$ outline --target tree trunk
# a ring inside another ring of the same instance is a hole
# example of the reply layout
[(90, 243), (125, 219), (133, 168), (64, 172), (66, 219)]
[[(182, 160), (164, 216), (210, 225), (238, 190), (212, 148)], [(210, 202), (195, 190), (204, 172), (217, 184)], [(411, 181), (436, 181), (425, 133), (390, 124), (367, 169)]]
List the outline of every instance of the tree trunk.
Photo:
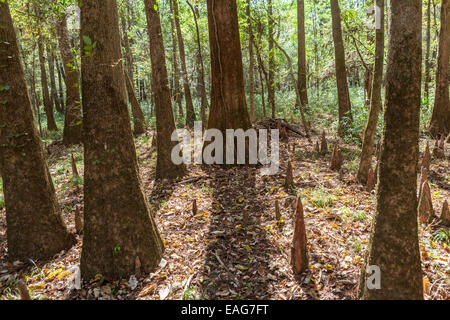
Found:
[(66, 87), (66, 109), (63, 136), (63, 143), (66, 145), (72, 145), (82, 143), (82, 132), (83, 128), (82, 121), (79, 75), (74, 66), (75, 63), (69, 39), (69, 35), (67, 25), (67, 19), (64, 12), (57, 23), (57, 29), (60, 52), (64, 68)]
[(125, 77), (128, 99), (131, 105), (132, 114), (133, 118), (134, 129), (134, 133), (136, 136), (145, 133), (146, 127), (145, 121), (145, 117), (135, 93), (134, 87), (129, 75), (128, 72), (125, 72)]
[(381, 18), (380, 22), (381, 28), (376, 30), (375, 64), (373, 78), (370, 101), (371, 103), (369, 115), (364, 135), (361, 157), (357, 179), (364, 184), (367, 182), (369, 171), (372, 166), (372, 157), (374, 149), (374, 143), (378, 119), (382, 104), (382, 99), (381, 94), (383, 73), (384, 57), (384, 0), (377, 0), (376, 4), (380, 9)]
[(2, 24), (0, 31), (0, 99), (2, 103), (0, 109), (0, 170), (3, 180), (6, 211), (8, 254), (10, 261), (21, 260), (47, 258), (56, 254), (62, 250), (71, 247), (75, 242), (74, 237), (68, 232), (60, 215), (60, 208), (56, 198), (55, 191), (37, 130), (34, 116), (26, 84), (14, 28), (7, 3), (0, 1), (0, 20)]
[(297, 0), (297, 11), (298, 33), (298, 83), (302, 106), (308, 105), (307, 82), (306, 57), (305, 32), (304, 2), (305, 0)]
[(253, 124), (255, 120), (255, 103), (254, 90), (255, 92), (254, 85), (254, 65), (253, 42), (254, 42), (253, 35), (253, 31), (251, 17), (251, 1), (247, 0), (247, 6), (246, 10), (247, 14), (248, 32), (249, 41), (248, 45), (249, 61), (249, 81), (250, 91), (249, 95), (250, 101), (250, 118)]
[(189, 80), (187, 72), (187, 69), (185, 53), (184, 42), (180, 25), (179, 18), (178, 4), (178, 0), (170, 0), (172, 1), (174, 16), (175, 23), (177, 34), (178, 45), (180, 57), (182, 76), (184, 89), (184, 93), (186, 105), (186, 125), (192, 128), (196, 119), (190, 88)]
[(274, 54), (274, 45), (273, 36), (274, 30), (273, 23), (274, 25), (273, 18), (273, 9), (272, 0), (268, 0), (268, 23), (269, 41), (268, 39), (269, 45), (269, 64), (268, 77), (269, 81), (268, 86), (268, 101), (270, 106), (272, 110), (272, 118), (276, 117), (275, 93), (274, 71), (275, 67)]
[(441, 26), (439, 36), (439, 48), (437, 61), (435, 102), (430, 127), (431, 134), (435, 136), (443, 134), (445, 136), (450, 133), (450, 111), (449, 88), (449, 69), (450, 47), (450, 0), (443, 0), (441, 6)]
[(425, 61), (424, 90), (425, 96), (429, 102), (429, 85), (431, 81), (431, 64), (430, 60), (431, 38), (431, 1), (433, 0), (428, 0), (427, 9), (427, 19), (426, 40), (426, 54)]
[(133, 65), (134, 65), (132, 52), (131, 51), (130, 44), (127, 32), (127, 24), (125, 18), (126, 17), (122, 17), (122, 29), (125, 51), (127, 65), (126, 66), (125, 78), (128, 97), (128, 99), (131, 105), (131, 110), (133, 118), (134, 129), (134, 133), (136, 136), (145, 133), (145, 117), (140, 105), (139, 101), (136, 96), (135, 88), (132, 81), (133, 77)]
[(56, 63), (56, 68), (58, 76), (58, 97), (61, 108), (63, 113), (65, 113), (64, 95), (63, 91), (62, 76), (62, 68), (59, 63), (57, 58)]
[(197, 58), (198, 70), (199, 68), (198, 83), (199, 93), (201, 100), (201, 115), (203, 126), (206, 126), (207, 122), (206, 115), (206, 110), (208, 107), (208, 102), (206, 92), (205, 76), (203, 58), (201, 43), (199, 28), (198, 24), (197, 17), (199, 13), (198, 10), (195, 10), (191, 3), (187, 0), (186, 0), (192, 11), (196, 28), (197, 45), (198, 49)]
[(125, 50), (126, 70), (131, 80), (132, 78), (133, 80), (133, 75), (134, 61), (130, 46), (130, 42), (128, 37), (127, 26), (126, 14), (124, 14), (121, 19), (122, 32), (123, 36), (123, 41)]
[[(173, 147), (178, 143), (171, 141), (171, 137), (176, 128), (172, 108), (170, 91), (165, 60), (165, 53), (160, 20), (159, 9), (156, 5), (155, 0), (145, 0), (145, 4), (149, 38), (150, 44), (150, 54), (152, 69), (152, 85), (155, 99), (156, 113), (157, 139), (157, 157), (156, 178), (175, 178), (185, 174), (185, 165), (175, 165), (171, 159), (171, 154)], [(158, 11), (154, 10), (156, 6)]]
[(342, 36), (341, 19), (341, 15), (338, 0), (330, 0), (331, 5), (332, 23), (332, 28), (335, 53), (335, 64), (338, 100), (339, 127), (338, 131), (341, 136), (346, 134), (351, 127), (352, 123), (352, 117), (350, 99), (348, 87), (346, 66), (345, 61), (345, 50)]
[(164, 248), (141, 183), (126, 99), (124, 73), (122, 59), (117, 4), (115, 0), (92, 0), (83, 3), (81, 7), (81, 28), (80, 33), (82, 37), (83, 49), (86, 53), (87, 39), (96, 44), (93, 52), (82, 55), (82, 91), (84, 118), (85, 190), (85, 220), (83, 246), (81, 258), (81, 275), (87, 280), (94, 278), (97, 274), (101, 274), (107, 279), (127, 278), (135, 273), (137, 258), (141, 265), (140, 270), (147, 273), (153, 271), (160, 261)]
[(47, 75), (46, 71), (45, 62), (44, 50), (43, 39), (40, 30), (38, 30), (38, 46), (40, 66), (41, 74), (41, 82), (43, 97), (45, 111), (47, 118), (47, 126), (48, 130), (52, 131), (58, 129), (54, 118), (52, 102), (50, 98), (50, 92), (49, 94)]
[(56, 87), (55, 68), (55, 58), (54, 53), (51, 47), (47, 45), (47, 50), (48, 64), (50, 79), (50, 84), (51, 92), (50, 90), (51, 99), (55, 108), (57, 112), (62, 113), (61, 105), (59, 103), (58, 95)]
[(266, 118), (267, 116), (265, 100), (264, 94), (264, 90), (263, 75), (265, 80), (268, 87), (270, 86), (267, 72), (262, 57), (261, 49), (262, 35), (262, 26), (261, 22), (259, 22), (258, 27), (258, 43), (254, 42), (255, 49), (258, 63), (260, 76), (261, 84), (261, 96), (263, 111), (263, 117)]
[(172, 47), (172, 52), (173, 74), (173, 85), (172, 89), (174, 93), (174, 98), (175, 102), (178, 107), (178, 111), (179, 117), (183, 117), (184, 113), (182, 103), (182, 95), (179, 81), (180, 79), (180, 72), (178, 64), (177, 43), (176, 29), (175, 22), (175, 15), (173, 11), (173, 5), (172, 0), (170, 0), (171, 20), (171, 25)]
[(208, 129), (217, 129), (224, 133), (228, 129), (236, 129), (240, 128), (245, 131), (251, 127), (251, 123), (247, 108), (244, 87), (244, 81), (242, 59), (236, 1), (226, 1), (208, 0), (207, 3), (211, 61), (211, 104), (208, 125)]
[[(398, 0), (390, 2), (390, 25), (388, 59), (386, 79), (386, 107), (384, 121), (385, 126), (380, 156), (377, 195), (377, 207), (365, 264), (361, 273), (360, 296), (364, 299), (423, 299), (423, 287), (418, 235), (417, 196), (417, 174), (420, 108), (421, 102), (422, 37), (421, 28), (422, 0)], [(379, 267), (380, 288), (376, 289), (367, 285), (375, 283), (371, 280), (373, 273), (366, 273), (367, 268), (374, 266)]]

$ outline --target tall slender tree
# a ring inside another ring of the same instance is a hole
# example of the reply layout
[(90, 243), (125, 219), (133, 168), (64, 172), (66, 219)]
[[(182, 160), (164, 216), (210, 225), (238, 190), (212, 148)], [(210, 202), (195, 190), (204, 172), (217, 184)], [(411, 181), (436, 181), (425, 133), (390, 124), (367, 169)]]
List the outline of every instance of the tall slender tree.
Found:
[(269, 46), (268, 81), (268, 101), (272, 111), (272, 118), (275, 118), (276, 113), (275, 92), (275, 63), (274, 30), (273, 5), (272, 0), (268, 0), (268, 26), (269, 40), (268, 38)]
[(135, 88), (132, 80), (133, 76), (134, 61), (127, 30), (128, 25), (125, 13), (121, 18), (122, 26), (122, 34), (125, 51), (126, 63), (126, 72), (125, 76), (128, 99), (131, 105), (131, 110), (133, 118), (134, 130), (134, 134), (137, 135), (143, 134), (146, 130), (145, 117), (136, 94)]
[(253, 123), (255, 120), (255, 90), (254, 85), (255, 81), (254, 80), (254, 60), (253, 45), (254, 39), (252, 23), (251, 8), (251, 1), (247, 0), (246, 12), (247, 14), (248, 33), (249, 41), (248, 45), (249, 63), (249, 70), (248, 74), (249, 78), (249, 90), (250, 114), (250, 118)]
[(307, 81), (306, 58), (305, 30), (305, 21), (304, 4), (304, 0), (297, 0), (297, 7), (298, 39), (298, 82), (299, 90), (301, 98), (301, 102), (303, 106), (308, 104)]
[(60, 215), (60, 208), (56, 198), (55, 191), (37, 130), (31, 103), (27, 89), (25, 78), (14, 28), (7, 1), (0, 1), (0, 119), (0, 170), (3, 180), (6, 210), (8, 254), (10, 260), (23, 260), (31, 258), (48, 258), (74, 244), (75, 238), (68, 232)]
[(244, 81), (241, 49), (236, 1), (208, 0), (207, 3), (211, 61), (211, 102), (208, 128), (213, 128), (218, 129), (223, 132), (227, 129), (236, 129), (240, 128), (246, 130), (252, 126), (247, 108), (244, 87)]
[[(372, 231), (365, 264), (361, 272), (360, 294), (363, 299), (423, 299), (423, 286), (418, 234), (417, 195), (417, 174), (420, 107), (421, 99), (422, 39), (421, 25), (422, 17), (422, 0), (398, 0), (390, 2), (390, 30), (389, 37), (386, 82), (386, 107), (384, 119), (384, 128), (379, 167), (376, 213), (372, 227)], [(380, 282), (380, 286), (376, 287), (377, 278)]]
[[(43, 98), (45, 112), (47, 117), (47, 126), (48, 130), (53, 131), (58, 129), (54, 118), (52, 100), (51, 100), (48, 86), (48, 82), (46, 69), (45, 62), (46, 60), (44, 50), (44, 43), (42, 35), (41, 27), (37, 25), (37, 38), (39, 57), (41, 76), (41, 82)], [(38, 4), (35, 4), (35, 12), (36, 16), (40, 19), (41, 11)]]
[(450, 48), (450, 0), (442, 0), (441, 7), (441, 24), (439, 36), (439, 45), (437, 63), (436, 78), (435, 101), (430, 127), (431, 134), (436, 136), (442, 134), (447, 136), (450, 132), (450, 110), (449, 87), (449, 70)]
[(150, 56), (152, 68), (152, 83), (155, 99), (156, 115), (157, 137), (157, 157), (156, 178), (175, 178), (185, 174), (185, 169), (184, 165), (175, 165), (171, 160), (171, 154), (173, 147), (178, 143), (171, 141), (171, 137), (176, 128), (173, 113), (171, 102), (171, 98), (165, 59), (165, 52), (158, 6), (155, 0), (145, 0), (145, 9), (147, 20), (149, 40), (150, 42)]
[(193, 14), (196, 31), (197, 53), (198, 82), (198, 90), (201, 101), (201, 116), (202, 122), (205, 127), (207, 123), (206, 114), (206, 110), (208, 107), (208, 102), (206, 93), (205, 74), (203, 56), (201, 42), (199, 27), (198, 23), (199, 13), (198, 6), (195, 10), (194, 7), (189, 0), (185, 0), (191, 9)]
[(182, 103), (182, 94), (180, 86), (180, 71), (178, 63), (178, 56), (177, 52), (178, 50), (176, 30), (175, 21), (175, 14), (174, 16), (172, 1), (170, 0), (170, 5), (171, 15), (170, 19), (171, 23), (171, 28), (172, 50), (172, 69), (173, 67), (172, 76), (172, 90), (176, 106), (175, 107), (175, 112), (178, 105), (178, 111), (179, 117), (183, 117), (184, 113)]
[(171, 0), (172, 6), (173, 6), (174, 18), (176, 29), (178, 43), (178, 47), (180, 56), (182, 80), (183, 80), (184, 94), (186, 105), (186, 125), (192, 128), (196, 119), (192, 98), (187, 70), (184, 42), (180, 24), (178, 4), (178, 0)]
[(430, 59), (431, 43), (431, 2), (434, 0), (428, 0), (427, 5), (427, 14), (426, 12), (427, 19), (426, 40), (426, 47), (425, 64), (424, 85), (424, 95), (428, 100), (429, 98), (429, 87), (431, 80), (431, 63)]
[(86, 279), (94, 278), (98, 273), (109, 279), (131, 276), (136, 270), (136, 260), (140, 261), (141, 271), (150, 272), (157, 266), (161, 258), (164, 247), (155, 223), (141, 182), (127, 105), (121, 49), (118, 13), (116, 0), (93, 0), (83, 2), (81, 9), (81, 22), (80, 37), (82, 41), (82, 58), (81, 63), (84, 122), (85, 200), (85, 224), (81, 262), (81, 274)]
[(65, 12), (59, 18), (57, 24), (57, 31), (60, 53), (64, 70), (66, 87), (66, 103), (65, 118), (63, 134), (63, 143), (66, 145), (72, 145), (81, 143), (82, 139), (82, 122), (81, 101), (80, 92), (79, 73), (76, 66), (72, 49), (69, 38), (69, 33), (67, 25), (67, 17)]
[(52, 102), (57, 112), (62, 113), (62, 110), (63, 111), (59, 102), (57, 90), (56, 86), (55, 67), (55, 60), (54, 51), (52, 47), (51, 46), (47, 46), (48, 67), (49, 71), (50, 81), (50, 94)]
[(63, 86), (63, 82), (62, 67), (59, 62), (57, 58), (56, 61), (56, 67), (58, 78), (58, 97), (60, 102), (59, 102), (63, 111), (64, 114), (65, 112), (64, 93), (62, 92), (64, 91)]
[(379, 114), (382, 104), (382, 99), (381, 95), (384, 59), (385, 44), (384, 31), (384, 0), (376, 0), (376, 5), (379, 9), (380, 17), (379, 16), (380, 28), (376, 30), (375, 59), (374, 73), (373, 77), (370, 104), (370, 110), (364, 134), (362, 150), (357, 179), (361, 182), (366, 183), (372, 163), (372, 156), (374, 149), (374, 143)]
[(330, 0), (332, 21), (332, 29), (335, 53), (335, 62), (336, 78), (338, 98), (339, 127), (338, 130), (340, 135), (345, 135), (351, 126), (352, 120), (351, 106), (348, 86), (344, 44), (342, 35), (341, 18), (341, 13), (338, 0)]

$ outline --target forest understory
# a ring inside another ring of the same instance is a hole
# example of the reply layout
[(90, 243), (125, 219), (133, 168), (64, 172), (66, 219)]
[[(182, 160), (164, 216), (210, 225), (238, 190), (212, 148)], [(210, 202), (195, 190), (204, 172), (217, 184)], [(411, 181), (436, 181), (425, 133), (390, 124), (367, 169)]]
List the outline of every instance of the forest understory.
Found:
[[(353, 144), (347, 144), (335, 136), (328, 136), (328, 152), (318, 155), (314, 143), (321, 137), (316, 133), (311, 141), (290, 132), (289, 141), (280, 143), (280, 172), (273, 176), (261, 176), (259, 167), (189, 166), (187, 175), (175, 181), (155, 180), (156, 151), (151, 148), (152, 131), (136, 139), (136, 145), (143, 185), (165, 245), (165, 251), (159, 267), (151, 274), (134, 276), (113, 282), (106, 282), (100, 274), (94, 281), (78, 283), (82, 236), (77, 234), (77, 245), (47, 261), (25, 261), (7, 262), (5, 209), (0, 209), (0, 299), (19, 299), (17, 281), (24, 279), (33, 299), (98, 299), (102, 300), (209, 299), (231, 299), (330, 300), (357, 299), (360, 272), (370, 235), (372, 220), (376, 207), (375, 191), (369, 192), (355, 179), (360, 150)], [(75, 211), (83, 212), (83, 151), (81, 146), (66, 148), (58, 140), (46, 146), (48, 159), (64, 221), (71, 232), (75, 233)], [(450, 244), (448, 230), (436, 219), (429, 225), (419, 225), (419, 235), (425, 300), (450, 300)], [(298, 277), (293, 274), (290, 257), (294, 220), (294, 204), (297, 196), (301, 197), (304, 209), (309, 259), (309, 270)], [(450, 171), (449, 160), (432, 158), (429, 177), (434, 209), (438, 217), (445, 199), (450, 199)], [(340, 145), (345, 164), (340, 172), (330, 170), (331, 149), (336, 142)], [(294, 187), (286, 189), (284, 185), (288, 160), (293, 164)], [(80, 176), (73, 176), (71, 161), (72, 153)], [(275, 211), (276, 199), (279, 203), (281, 219), (277, 221)], [(420, 146), (422, 159), (427, 138), (422, 136)], [(193, 210), (194, 199), (198, 208)]]

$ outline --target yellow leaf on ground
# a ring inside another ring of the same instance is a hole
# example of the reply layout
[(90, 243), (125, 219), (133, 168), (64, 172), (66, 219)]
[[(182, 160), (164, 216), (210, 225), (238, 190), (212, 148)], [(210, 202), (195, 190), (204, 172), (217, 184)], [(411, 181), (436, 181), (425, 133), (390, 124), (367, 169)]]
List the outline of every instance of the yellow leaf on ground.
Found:
[(60, 279), (66, 277), (72, 274), (71, 273), (70, 271), (66, 271), (64, 272), (63, 272), (56, 276), (58, 277), (55, 278)]
[(29, 285), (29, 289), (35, 289), (33, 290), (39, 289), (43, 289), (47, 286), (43, 283), (36, 283), (38, 284), (33, 284)]
[(430, 295), (430, 282), (428, 278), (426, 276), (423, 280), (423, 286), (424, 292), (426, 295)]
[(45, 279), (46, 280), (50, 280), (52, 279), (63, 271), (63, 268), (59, 268), (59, 269), (53, 271), (49, 273)]

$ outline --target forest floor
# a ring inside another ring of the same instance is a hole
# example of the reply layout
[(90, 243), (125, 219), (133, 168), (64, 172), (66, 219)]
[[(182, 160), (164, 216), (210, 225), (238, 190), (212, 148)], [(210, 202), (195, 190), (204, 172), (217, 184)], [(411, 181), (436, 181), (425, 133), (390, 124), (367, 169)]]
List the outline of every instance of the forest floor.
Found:
[[(0, 208), (0, 299), (18, 299), (16, 287), (18, 279), (25, 279), (33, 298), (38, 299), (284, 299), (356, 299), (361, 267), (369, 238), (371, 225), (376, 203), (374, 190), (370, 193), (355, 180), (359, 151), (354, 145), (339, 142), (344, 155), (344, 166), (341, 174), (329, 170), (331, 152), (319, 157), (314, 150), (316, 137), (311, 141), (293, 134), (280, 148), (281, 166), (278, 175), (262, 176), (258, 167), (189, 166), (188, 175), (175, 182), (154, 180), (155, 152), (150, 149), (151, 133), (136, 139), (136, 147), (141, 169), (142, 181), (165, 245), (165, 252), (159, 268), (151, 274), (108, 283), (99, 275), (95, 281), (83, 282), (80, 291), (73, 288), (82, 245), (82, 237), (77, 235), (77, 245), (47, 261), (7, 262), (5, 210)], [(436, 220), (429, 226), (420, 226), (420, 244), (426, 299), (450, 299), (450, 241), (444, 237), (448, 231)], [(74, 232), (74, 207), (82, 204), (82, 178), (73, 178), (69, 155), (73, 152), (81, 177), (83, 172), (81, 147), (67, 149), (57, 142), (47, 148), (50, 167), (66, 224)], [(293, 234), (293, 205), (298, 194), (302, 199), (304, 204), (309, 258), (309, 271), (298, 277), (294, 276), (290, 263), (290, 250)], [(450, 161), (432, 159), (430, 179), (434, 209), (439, 216), (444, 199), (450, 200)], [(283, 186), (288, 159), (292, 162), (295, 180), (295, 188), (287, 190)], [(279, 222), (275, 218), (275, 199), (279, 200), (282, 218)], [(195, 216), (192, 211), (193, 199), (197, 200), (198, 210)], [(329, 149), (339, 139), (329, 136)], [(245, 211), (248, 215), (247, 225), (243, 222)], [(423, 138), (420, 146), (423, 153), (425, 142)]]

